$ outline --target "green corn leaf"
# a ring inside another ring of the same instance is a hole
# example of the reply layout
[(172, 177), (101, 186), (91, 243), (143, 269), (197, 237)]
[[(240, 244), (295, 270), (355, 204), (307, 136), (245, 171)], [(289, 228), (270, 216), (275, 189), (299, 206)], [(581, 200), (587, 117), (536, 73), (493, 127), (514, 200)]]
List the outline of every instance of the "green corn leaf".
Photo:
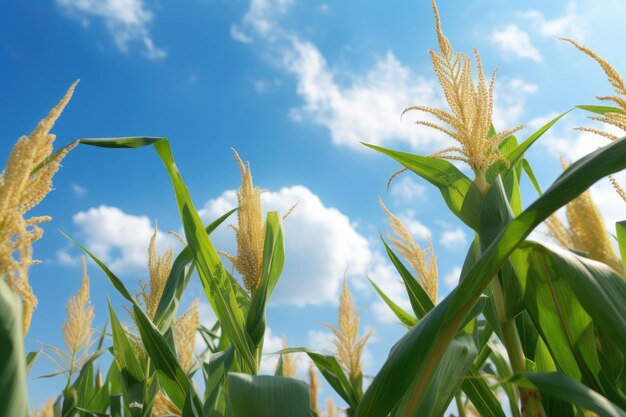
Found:
[(470, 191), (473, 183), (470, 179), (451, 163), (446, 160), (416, 155), (392, 150), (369, 144), (363, 143), (366, 146), (389, 156), (433, 185), (438, 188), (447, 205), (454, 214), (470, 227), (475, 229), (477, 224), (476, 210), (476, 205), (478, 202), (478, 194)]
[(227, 375), (232, 366), (235, 352), (233, 347), (221, 352), (211, 353), (203, 364), (203, 370), (205, 385), (205, 391), (203, 411), (206, 416), (211, 416), (220, 403), (220, 399), (223, 395), (223, 386)]
[(499, 400), (494, 393), (486, 381), (484, 377), (481, 376), (479, 372), (475, 370), (471, 370), (468, 374), (468, 378), (463, 380), (461, 388), (471, 402), (475, 407), (481, 417), (505, 417), (506, 415)]
[(626, 411), (620, 408), (601, 395), (582, 384), (568, 377), (564, 374), (558, 373), (522, 373), (511, 378), (511, 382), (523, 387), (539, 389), (542, 395), (555, 398), (567, 403), (572, 403), (591, 411), (597, 414), (601, 417), (626, 417)]
[(593, 113), (602, 115), (608, 113), (616, 113), (625, 114), (623, 110), (617, 107), (610, 106), (592, 105), (578, 105), (574, 107)]
[(31, 352), (30, 351), (26, 357), (26, 372), (29, 373), (34, 365), (34, 364), (36, 360), (43, 351), (43, 349), (39, 349), (39, 350)]
[[(545, 193), (502, 230), (454, 290), (399, 341), (390, 353), (388, 359), (372, 382), (359, 404), (354, 417), (375, 417), (389, 414), (408, 390), (410, 394), (404, 416), (411, 417), (422, 401), (424, 393), (443, 355), (482, 292), (515, 249), (531, 232), (538, 225), (554, 212), (579, 195), (599, 179), (626, 168), (626, 141), (619, 140), (586, 156), (573, 164), (559, 177)], [(414, 375), (420, 375), (420, 379), (414, 380)]]
[(296, 379), (264, 375), (260, 376), (231, 372), (228, 376), (228, 381), (226, 397), (227, 401), (228, 417), (311, 417), (308, 385)]
[(121, 280), (102, 262), (84, 247), (66, 236), (71, 241), (91, 257), (94, 261), (103, 271), (120, 294), (132, 303), (136, 322), (144, 347), (157, 371), (159, 376), (159, 382), (174, 404), (180, 409), (182, 409), (187, 391), (193, 389), (185, 373), (181, 367), (175, 354), (165, 338), (147, 316), (138, 303), (131, 295)]
[(417, 323), (417, 319), (403, 309), (399, 306), (392, 300), (368, 277), (368, 279), (371, 284), (382, 299), (389, 307), (403, 325), (409, 328), (412, 327)]
[[(153, 322), (162, 332), (168, 329), (175, 320), (182, 295), (192, 275), (194, 269), (193, 258), (193, 253), (189, 245), (185, 247), (176, 258), (173, 263), (161, 297), (154, 316)], [(220, 225), (238, 209), (232, 209), (214, 221), (205, 228), (206, 233), (209, 235)]]
[[(418, 416), (436, 416), (443, 415), (454, 396), (458, 391), (472, 364), (478, 353), (478, 351), (472, 334), (462, 333), (453, 340), (443, 357), (434, 374), (429, 386), (424, 395), (424, 399), (413, 415)], [(403, 398), (395, 415), (404, 415), (411, 397), (408, 395)], [(419, 374), (415, 377), (419, 378)]]
[(616, 235), (618, 243), (620, 254), (621, 259), (623, 265), (626, 265), (626, 221), (621, 221), (616, 223)]
[(0, 399), (0, 416), (28, 417), (29, 415), (26, 385), (26, 363), (24, 355), (22, 328), (22, 317), (21, 306), (13, 293), (4, 280), (0, 278)]
[(244, 361), (249, 371), (254, 372), (257, 368), (256, 359), (252, 352), (253, 344), (245, 331), (245, 318), (238, 304), (232, 283), (229, 278), (210, 239), (205, 232), (199, 216), (194, 206), (186, 186), (174, 161), (168, 141), (164, 138), (142, 137), (130, 137), (128, 138), (100, 139), (80, 139), (81, 144), (110, 148), (137, 147), (153, 145), (162, 162), (169, 176), (172, 183), (177, 204), (188, 244), (193, 253), (200, 278), (209, 302), (221, 324), (224, 334), (234, 344)]
[[(514, 167), (523, 157), (526, 151), (547, 131), (559, 120), (573, 110), (571, 109), (554, 118), (540, 128), (516, 147), (507, 149), (503, 153), (504, 158), (510, 163), (509, 167)], [(495, 162), (488, 170), (486, 177), (487, 177), (487, 181), (491, 183), (499, 174), (503, 174), (507, 169), (505, 164), (501, 162)]]
[(433, 308), (434, 304), (427, 293), (419, 283), (412, 275), (399, 258), (381, 237), (381, 241), (382, 241), (388, 256), (394, 266), (399, 273), (403, 281), (414, 313), (417, 319), (421, 319), (429, 311)]
[(356, 408), (358, 404), (360, 396), (354, 389), (343, 369), (335, 357), (331, 355), (327, 355), (311, 349), (299, 347), (284, 349), (279, 352), (283, 354), (301, 352), (306, 353), (316, 366), (322, 375), (340, 397), (341, 396), (352, 409)]
[(523, 159), (522, 162), (524, 171), (528, 177), (536, 191), (538, 195), (542, 195), (542, 191), (538, 181), (530, 164), (526, 159)]
[[(600, 392), (621, 407), (626, 407), (626, 398), (616, 390), (616, 381), (612, 366), (603, 364), (597, 348), (599, 340), (606, 340), (605, 345), (609, 342), (624, 355), (626, 351), (623, 341), (626, 336), (626, 283), (620, 274), (603, 264), (586, 258), (560, 248), (530, 242), (521, 246), (531, 251), (526, 302), (530, 315), (540, 330), (552, 357), (562, 371), (572, 378), (581, 381), (593, 389)], [(607, 346), (601, 350), (611, 353)], [(598, 329), (603, 337), (598, 339)]]
[[(118, 318), (109, 301), (108, 306), (112, 329), (114, 354), (115, 362), (111, 367), (107, 379), (107, 384), (110, 380), (119, 381), (125, 405), (128, 409), (132, 417), (142, 417), (143, 397), (145, 389), (145, 376), (143, 368), (133, 350), (131, 343)], [(118, 372), (112, 373), (113, 368), (119, 368)], [(130, 405), (139, 403), (141, 407), (135, 407)]]

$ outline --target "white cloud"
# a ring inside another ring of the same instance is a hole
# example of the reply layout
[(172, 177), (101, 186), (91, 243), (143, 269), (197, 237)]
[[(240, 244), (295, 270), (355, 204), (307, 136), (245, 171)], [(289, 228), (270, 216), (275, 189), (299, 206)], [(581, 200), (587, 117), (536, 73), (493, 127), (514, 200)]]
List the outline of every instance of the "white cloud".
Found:
[(443, 277), (443, 282), (447, 289), (451, 289), (455, 287), (458, 283), (462, 270), (462, 268), (458, 266), (454, 266), (451, 271)]
[(546, 18), (544, 14), (537, 10), (529, 10), (518, 14), (528, 20), (531, 24), (533, 29), (545, 37), (550, 37), (554, 38), (561, 37), (571, 37), (581, 41), (588, 32), (588, 24), (585, 18), (577, 12), (575, 3), (569, 3), (565, 15), (551, 19)]
[[(272, 302), (299, 306), (312, 305), (336, 301), (338, 292), (344, 271), (347, 267), (350, 275), (364, 276), (373, 257), (367, 239), (358, 233), (354, 225), (346, 215), (334, 208), (325, 206), (319, 197), (303, 186), (284, 187), (276, 192), (269, 191), (262, 194), (262, 202), (265, 209), (285, 213), (297, 202), (298, 205), (284, 222), (286, 257), (285, 266), (279, 283), (272, 297)], [(234, 190), (227, 190), (219, 197), (206, 203), (200, 214), (205, 219), (214, 219), (236, 205), (236, 195)], [(217, 247), (231, 253), (235, 252), (233, 231), (221, 226), (212, 236)], [(233, 215), (232, 222), (237, 221)]]
[(308, 341), (307, 346), (313, 346), (315, 350), (322, 351), (320, 352), (330, 353), (334, 352), (336, 348), (332, 341), (334, 337), (332, 333), (328, 330), (308, 330), (307, 337)]
[(379, 145), (387, 145), (392, 142), (401, 141), (407, 143), (414, 149), (429, 149), (436, 148), (447, 142), (439, 133), (425, 127), (413, 125), (408, 119), (400, 120), (402, 110), (413, 103), (426, 103), (434, 107), (440, 103), (434, 80), (417, 76), (410, 69), (399, 62), (392, 52), (388, 52), (385, 56), (377, 59), (375, 65), (364, 74), (350, 74), (349, 86), (343, 87), (336, 82), (333, 71), (329, 69), (323, 56), (316, 46), (309, 42), (294, 39), (292, 49), (285, 54), (282, 62), (285, 68), (297, 77), (297, 94), (302, 97), (304, 104), (291, 112), (295, 121), (311, 121), (329, 129), (332, 141), (336, 145), (345, 146), (360, 150), (366, 150), (360, 143), (362, 141)]
[[(76, 213), (73, 217), (73, 222), (78, 230), (71, 235), (81, 243), (116, 273), (127, 274), (146, 273), (147, 267), (149, 242), (154, 231), (154, 227), (147, 216), (139, 216), (126, 213), (118, 208), (103, 205)], [(161, 251), (176, 246), (177, 242), (173, 239), (168, 239), (165, 234), (159, 231), (156, 240), (157, 250)], [(58, 252), (58, 261), (67, 264), (75, 264), (78, 259), (65, 249)], [(148, 278), (145, 275), (139, 278)]]
[(71, 184), (71, 189), (74, 194), (77, 198), (81, 198), (82, 197), (86, 194), (87, 190), (86, 188), (78, 184), (74, 183)]
[(253, 42), (253, 38), (240, 29), (237, 25), (233, 24), (231, 27), (230, 31), (231, 37), (235, 40), (239, 42), (248, 44)]
[[(412, 124), (413, 120), (435, 121), (426, 114), (408, 115), (400, 121), (400, 115), (406, 107), (417, 104), (439, 107), (444, 106), (438, 83), (434, 76), (422, 77), (398, 60), (392, 51), (376, 58), (374, 64), (367, 70), (351, 71), (329, 65), (322, 53), (316, 45), (284, 27), (281, 20), (288, 12), (293, 0), (252, 0), (249, 8), (239, 25), (233, 26), (233, 36), (244, 42), (259, 40), (263, 42), (264, 52), (263, 56), (276, 66), (294, 75), (296, 79), (296, 91), (304, 103), (290, 112), (294, 121), (313, 123), (327, 128), (333, 144), (364, 151), (361, 141), (386, 146), (396, 143), (405, 143), (414, 151), (428, 152), (451, 146), (452, 141), (440, 132), (424, 126)], [(496, 90), (494, 121), (507, 125), (512, 120), (517, 121), (523, 111), (527, 94), (536, 90), (536, 86), (519, 79), (513, 79), (503, 83), (499, 81)]]
[(464, 248), (467, 243), (467, 235), (462, 229), (458, 227), (454, 229), (445, 230), (442, 235), (440, 239), (440, 243), (446, 248), (450, 250), (456, 250), (462, 248)]
[(528, 34), (522, 30), (515, 24), (511, 24), (501, 29), (495, 30), (492, 32), (491, 41), (503, 54), (507, 58), (513, 57), (518, 58), (529, 59), (537, 62), (541, 62), (543, 58), (540, 52), (532, 43)]
[(235, 40), (245, 43), (249, 43), (253, 41), (253, 36), (257, 36), (271, 41), (284, 36), (283, 29), (278, 23), (278, 19), (287, 13), (290, 7), (293, 3), (293, 0), (251, 0), (249, 8), (242, 20), (243, 28), (238, 25), (231, 25), (231, 35)]
[(119, 50), (127, 53), (130, 43), (138, 43), (142, 45), (144, 55), (150, 59), (162, 59), (166, 57), (166, 52), (154, 45), (148, 26), (153, 17), (152, 13), (146, 9), (143, 0), (55, 0), (60, 7), (70, 15), (81, 20), (84, 26), (89, 26), (90, 18), (101, 19)]
[(425, 201), (427, 197), (427, 186), (416, 181), (411, 173), (406, 173), (400, 178), (396, 178), (392, 183), (390, 189), (390, 194), (396, 201)]

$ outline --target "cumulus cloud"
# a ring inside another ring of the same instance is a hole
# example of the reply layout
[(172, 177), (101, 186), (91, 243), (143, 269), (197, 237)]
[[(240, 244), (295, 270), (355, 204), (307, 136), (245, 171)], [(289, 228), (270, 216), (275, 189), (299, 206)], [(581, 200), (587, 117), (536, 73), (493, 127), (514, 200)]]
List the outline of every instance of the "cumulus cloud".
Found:
[(57, 4), (69, 15), (81, 21), (84, 27), (88, 27), (92, 19), (98, 19), (103, 22), (119, 50), (123, 52), (128, 52), (130, 43), (137, 43), (142, 46), (144, 56), (150, 59), (162, 59), (166, 57), (166, 52), (155, 45), (148, 27), (154, 15), (147, 9), (143, 0), (56, 0)]
[(532, 43), (528, 34), (522, 30), (515, 24), (510, 24), (505, 27), (500, 29), (494, 30), (491, 37), (491, 43), (495, 45), (503, 54), (505, 58), (516, 58), (529, 59), (537, 62), (541, 62), (543, 58), (539, 50)]
[[(275, 192), (269, 191), (262, 194), (263, 209), (285, 213), (297, 202), (298, 205), (284, 222), (286, 259), (280, 283), (272, 296), (272, 303), (302, 306), (336, 301), (338, 292), (345, 268), (350, 274), (364, 276), (373, 259), (368, 240), (360, 234), (347, 216), (335, 208), (324, 205), (318, 196), (305, 187), (297, 185), (283, 188)], [(236, 194), (234, 190), (228, 190), (218, 197), (207, 202), (200, 212), (202, 217), (208, 221), (217, 217), (236, 205)], [(225, 227), (220, 227), (212, 236), (215, 246), (230, 253), (235, 254), (234, 233)]]
[[(102, 205), (76, 213), (73, 217), (73, 223), (77, 230), (71, 235), (83, 244), (115, 272), (127, 275), (131, 275), (143, 273), (143, 279), (147, 270), (148, 248), (151, 237), (154, 232), (154, 226), (148, 217), (129, 214), (116, 207)], [(176, 241), (159, 231), (156, 240), (157, 250), (164, 250), (177, 245)], [(78, 262), (78, 256), (72, 255), (67, 248), (58, 252), (58, 261), (67, 264), (74, 264)]]

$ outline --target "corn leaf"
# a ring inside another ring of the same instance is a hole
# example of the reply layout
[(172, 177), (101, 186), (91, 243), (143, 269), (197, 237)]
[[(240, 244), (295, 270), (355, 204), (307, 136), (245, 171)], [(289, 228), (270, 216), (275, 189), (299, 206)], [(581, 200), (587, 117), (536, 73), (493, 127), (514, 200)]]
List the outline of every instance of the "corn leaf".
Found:
[[(622, 139), (591, 153), (573, 164), (559, 177), (545, 193), (502, 230), (455, 289), (396, 344), (382, 368), (372, 382), (359, 404), (354, 417), (371, 417), (389, 414), (406, 392), (410, 392), (403, 416), (413, 416), (421, 402), (438, 364), (480, 295), (517, 246), (543, 221), (555, 211), (579, 195), (600, 178), (626, 168), (626, 142)], [(421, 375), (417, 380), (414, 375)]]
[(624, 114), (624, 111), (620, 108), (611, 106), (593, 105), (578, 105), (574, 107), (597, 114), (616, 113)]
[(382, 241), (389, 258), (401, 277), (405, 286), (413, 311), (417, 319), (421, 319), (429, 311), (433, 308), (434, 304), (427, 293), (419, 283), (412, 275), (399, 258), (381, 237), (381, 241)]
[(311, 417), (308, 386), (302, 381), (290, 378), (263, 375), (259, 376), (231, 372), (228, 376), (227, 394), (226, 392), (228, 417)]
[(311, 349), (303, 348), (288, 348), (277, 352), (282, 354), (291, 353), (302, 352), (306, 353), (316, 366), (322, 375), (335, 391), (340, 396), (344, 399), (350, 408), (355, 409), (359, 403), (360, 396), (355, 390), (340, 364), (334, 356), (325, 354)]
[(418, 320), (399, 306), (392, 300), (368, 277), (371, 284), (382, 299), (389, 307), (403, 325), (409, 328), (414, 326)]
[(554, 372), (556, 373), (524, 373), (514, 376), (511, 381), (519, 386), (539, 389), (543, 395), (555, 398), (567, 403), (572, 403), (582, 407), (595, 413), (601, 417), (626, 417), (626, 411), (620, 408), (601, 395), (582, 384), (570, 378), (562, 373)]
[(0, 395), (0, 416), (29, 417), (28, 400), (26, 386), (26, 363), (24, 355), (21, 306), (13, 293), (3, 279), (0, 279)]
[[(187, 245), (178, 255), (174, 261), (154, 316), (153, 321), (162, 333), (168, 329), (175, 320), (182, 295), (192, 275), (194, 269), (193, 254), (191, 248)], [(208, 235), (226, 220), (226, 219), (238, 209), (232, 209), (208, 225), (205, 230)]]
[(364, 145), (389, 156), (433, 185), (438, 188), (445, 202), (452, 212), (471, 228), (475, 229), (477, 224), (476, 207), (478, 196), (476, 192), (470, 192), (473, 183), (468, 177), (452, 164), (446, 160), (416, 155), (392, 150), (373, 145), (363, 143)]
[(513, 167), (515, 167), (518, 161), (522, 160), (523, 156), (528, 149), (547, 131), (559, 120), (573, 110), (572, 109), (560, 114), (545, 124), (517, 146), (504, 149), (502, 153), (504, 157), (509, 163), (509, 168), (507, 168), (505, 164), (501, 162), (496, 162), (488, 169), (486, 177), (487, 177), (487, 181), (491, 183), (496, 177)]
[(626, 221), (621, 221), (616, 223), (616, 235), (618, 243), (622, 264), (626, 265)]
[[(454, 396), (457, 393), (471, 366), (478, 353), (478, 351), (472, 334), (462, 332), (451, 343), (438, 366), (424, 395), (424, 399), (413, 415), (420, 416), (436, 416), (443, 415)], [(403, 398), (395, 415), (399, 416), (405, 414), (410, 399), (410, 391), (407, 395)], [(419, 378), (418, 374), (415, 378)]]
[(245, 330), (245, 319), (243, 313), (239, 307), (232, 284), (225, 270), (211, 241), (205, 232), (198, 214), (194, 206), (186, 186), (174, 161), (168, 141), (164, 138), (142, 137), (130, 137), (128, 138), (98, 139), (81, 139), (80, 142), (87, 145), (112, 148), (132, 148), (153, 145), (165, 167), (172, 183), (177, 204), (188, 244), (193, 253), (199, 275), (208, 299), (222, 327), (224, 334), (234, 344), (249, 370), (253, 372), (257, 369), (256, 359), (252, 352), (252, 343)]

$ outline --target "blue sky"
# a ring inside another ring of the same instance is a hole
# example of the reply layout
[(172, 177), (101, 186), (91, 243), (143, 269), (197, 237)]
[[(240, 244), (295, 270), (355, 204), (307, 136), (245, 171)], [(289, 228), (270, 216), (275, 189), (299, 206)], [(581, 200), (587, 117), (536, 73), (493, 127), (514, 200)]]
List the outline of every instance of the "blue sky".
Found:
[[(18, 136), (28, 134), (76, 78), (81, 80), (73, 99), (55, 127), (58, 147), (80, 137), (155, 135), (169, 137), (175, 157), (198, 208), (207, 222), (233, 206), (239, 175), (230, 147), (251, 163), (255, 183), (265, 190), (264, 207), (283, 212), (300, 200), (300, 204), (285, 222), (287, 263), (269, 313), (268, 351), (279, 347), (279, 338), (287, 334), (289, 344), (327, 348), (329, 333), (319, 322), (336, 323), (336, 302), (344, 269), (348, 268), (349, 282), (362, 313), (363, 327), (376, 329), (365, 355), (365, 372), (373, 375), (402, 330), (382, 306), (365, 278), (369, 276), (395, 297), (404, 297), (396, 276), (383, 255), (378, 233), (389, 229), (377, 197), (406, 222), (419, 244), (433, 239), (440, 275), (440, 299), (453, 286), (472, 234), (448, 213), (438, 194), (423, 181), (404, 173), (386, 194), (387, 179), (398, 165), (361, 145), (360, 140), (425, 155), (446, 146), (446, 140), (432, 131), (412, 124), (418, 114), (399, 115), (406, 106), (418, 104), (442, 107), (442, 98), (426, 51), (437, 46), (430, 2), (329, 2), (286, 0), (186, 0), (177, 2), (136, 0), (4, 0), (0, 6), (0, 160), (4, 162)], [(77, 147), (65, 160), (52, 192), (33, 214), (53, 215), (43, 239), (35, 245), (35, 256), (45, 262), (32, 268), (31, 283), (40, 301), (26, 342), (28, 350), (39, 349), (41, 341), (61, 346), (65, 301), (80, 285), (79, 253), (57, 232), (61, 230), (92, 248), (134, 289), (147, 274), (147, 244), (157, 219), (161, 249), (176, 245), (164, 232), (181, 229), (169, 183), (152, 149), (117, 151)], [(501, 2), (484, 0), (467, 2), (440, 1), (443, 28), (456, 50), (479, 49), (487, 71), (498, 68), (494, 122), (499, 130), (524, 122), (528, 127), (518, 136), (524, 138), (550, 118), (576, 104), (595, 103), (594, 94), (609, 94), (610, 87), (597, 65), (557, 38), (564, 35), (586, 43), (620, 70), (626, 68), (626, 56), (619, 54), (626, 31), (622, 23), (626, 5), (616, 0), (590, 2), (556, 1)], [(574, 160), (602, 144), (599, 139), (572, 131), (571, 127), (591, 124), (575, 111), (538, 142), (528, 156), (545, 188), (559, 172), (558, 155)], [(95, 265), (89, 265), (97, 327), (105, 323), (107, 295), (120, 308), (123, 303)], [(621, 218), (621, 202), (604, 182), (592, 190), (610, 225)], [(38, 405), (59, 391), (61, 380), (30, 380), (32, 402)], [(234, 252), (234, 233), (224, 228), (214, 235), (217, 247)], [(42, 357), (30, 375), (50, 372), (53, 367)], [(199, 283), (193, 282), (186, 302), (202, 295)], [(206, 322), (212, 317), (205, 302), (201, 311)], [(535, 197), (527, 185), (526, 202)]]

